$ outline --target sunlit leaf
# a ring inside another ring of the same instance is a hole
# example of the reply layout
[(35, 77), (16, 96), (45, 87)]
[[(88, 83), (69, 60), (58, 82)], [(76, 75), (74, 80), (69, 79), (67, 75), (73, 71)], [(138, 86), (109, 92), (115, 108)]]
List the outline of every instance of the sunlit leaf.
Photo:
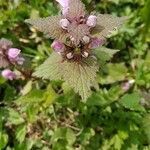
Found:
[(122, 97), (120, 101), (120, 104), (124, 106), (126, 108), (130, 109), (131, 110), (144, 111), (144, 109), (140, 104), (141, 97), (140, 96), (138, 93), (133, 93), (131, 94), (127, 94)]
[(61, 75), (59, 71), (59, 66), (61, 62), (62, 59), (61, 56), (57, 55), (59, 54), (53, 53), (42, 65), (37, 68), (35, 73), (33, 75), (44, 79), (59, 80), (61, 79)]
[(111, 15), (105, 14), (100, 14), (96, 17), (98, 18), (97, 21), (97, 26), (95, 28), (96, 32), (93, 30), (94, 33), (98, 32), (97, 33), (97, 35), (100, 37), (107, 37), (111, 32), (111, 31), (115, 30), (115, 29), (120, 27), (127, 19), (127, 17), (116, 17)]
[(24, 141), (26, 133), (26, 125), (22, 124), (24, 125), (20, 125), (16, 130), (16, 139), (21, 143)]

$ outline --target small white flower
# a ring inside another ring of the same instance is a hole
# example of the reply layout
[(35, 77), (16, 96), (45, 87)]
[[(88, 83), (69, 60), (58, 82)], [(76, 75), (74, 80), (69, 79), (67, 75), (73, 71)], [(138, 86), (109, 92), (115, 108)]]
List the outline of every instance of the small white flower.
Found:
[(73, 54), (71, 52), (66, 55), (66, 56), (68, 59), (72, 59), (73, 58)]
[(82, 57), (87, 58), (89, 55), (89, 53), (85, 51), (84, 51), (82, 55)]
[(90, 27), (95, 27), (97, 22), (97, 17), (93, 15), (90, 15), (87, 20), (86, 24)]
[(70, 23), (67, 19), (61, 19), (60, 22), (60, 26), (64, 29), (66, 30), (68, 26)]
[(88, 36), (84, 36), (83, 39), (83, 40), (86, 44), (90, 42), (90, 38)]

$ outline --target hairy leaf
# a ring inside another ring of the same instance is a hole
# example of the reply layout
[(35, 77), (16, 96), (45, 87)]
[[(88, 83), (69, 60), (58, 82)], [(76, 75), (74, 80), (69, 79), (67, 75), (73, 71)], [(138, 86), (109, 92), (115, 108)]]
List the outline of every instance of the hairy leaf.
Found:
[(59, 66), (60, 68), (59, 63), (60, 65), (62, 58), (61, 60), (61, 56), (57, 55), (59, 54), (53, 53), (42, 65), (37, 68), (35, 73), (33, 75), (44, 79), (59, 80), (61, 79), (61, 75), (59, 69), (60, 71)]
[(99, 60), (102, 62), (103, 61), (104, 62), (108, 61), (118, 52), (120, 51), (118, 50), (116, 50), (104, 47), (103, 47), (96, 49), (94, 52), (94, 53), (98, 59)]
[(89, 29), (87, 25), (82, 24), (78, 25), (74, 24), (72, 24), (68, 27), (68, 31), (70, 35), (71, 36), (75, 39), (74, 42), (75, 45), (78, 45), (84, 36), (89, 35)]
[(71, 18), (71, 19), (75, 17), (76, 15), (77, 18), (81, 16), (84, 16), (85, 14), (85, 5), (80, 1), (82, 0), (70, 0), (69, 3), (69, 9), (67, 17)]
[(64, 42), (65, 40), (66, 42), (67, 35), (66, 31), (62, 29), (60, 25), (59, 26), (59, 21), (62, 19), (61, 16), (53, 16), (44, 18), (33, 19), (29, 19), (25, 20), (25, 22), (30, 24), (32, 25), (40, 31), (44, 33), (45, 35), (46, 33), (46, 36), (51, 38), (53, 39), (57, 38), (59, 40)]
[(99, 14), (97, 17), (97, 25), (93, 31), (93, 34), (97, 33), (98, 36), (103, 37), (107, 37), (111, 32), (112, 31), (117, 28), (121, 26), (127, 19), (127, 17), (116, 17), (111, 15), (105, 14)]
[(120, 104), (124, 106), (124, 107), (132, 110), (143, 111), (144, 111), (144, 108), (139, 104), (141, 99), (140, 95), (137, 93), (133, 93), (131, 94), (127, 94), (122, 97), (120, 101)]
[(88, 58), (90, 59), (86, 61), (81, 64), (77, 63), (73, 63), (65, 62), (61, 64), (61, 72), (63, 76), (63, 78), (69, 86), (73, 88), (75, 91), (81, 95), (83, 101), (86, 101), (87, 99), (91, 94), (91, 87), (94, 86), (96, 87), (96, 72), (98, 71), (98, 67), (94, 59), (92, 58)]
[(95, 59), (93, 58), (92, 57), (86, 60), (81, 63), (69, 62), (65, 61), (63, 62), (61, 61), (61, 57), (57, 54), (55, 54), (53, 53), (36, 71), (34, 74), (35, 76), (40, 77), (44, 79), (48, 79), (55, 80), (63, 79), (67, 84), (75, 90), (75, 92), (79, 93), (81, 96), (83, 100), (85, 100), (90, 96), (91, 92), (91, 88), (92, 86), (96, 88), (98, 87), (95, 79), (96, 77), (96, 72), (98, 71), (98, 67)]
[(4, 56), (0, 55), (0, 68), (3, 67), (5, 68), (6, 67), (9, 65), (8, 61), (6, 60)]

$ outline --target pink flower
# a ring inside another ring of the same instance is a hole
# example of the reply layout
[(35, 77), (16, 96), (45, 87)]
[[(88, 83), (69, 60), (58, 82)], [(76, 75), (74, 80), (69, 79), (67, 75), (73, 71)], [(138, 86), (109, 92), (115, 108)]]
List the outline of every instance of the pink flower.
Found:
[(91, 42), (89, 46), (90, 49), (94, 49), (99, 47), (100, 46), (104, 44), (105, 40), (104, 39), (94, 38), (91, 40)]
[(4, 69), (6, 70), (3, 70), (1, 74), (2, 74), (2, 75), (5, 79), (12, 80), (16, 78), (16, 74), (10, 70), (8, 69)]
[(70, 23), (67, 19), (61, 19), (60, 21), (60, 25), (63, 29), (67, 29), (67, 28)]
[(59, 53), (63, 52), (65, 48), (64, 44), (56, 40), (52, 43), (51, 47), (54, 49), (55, 52)]
[(22, 65), (25, 60), (22, 56), (21, 58), (20, 52), (22, 51), (16, 48), (10, 48), (8, 51), (8, 57), (11, 62), (15, 62), (20, 65)]
[(86, 24), (90, 27), (95, 27), (97, 22), (97, 17), (93, 15), (90, 15), (87, 20)]
[(16, 59), (19, 55), (21, 51), (22, 50), (20, 50), (16, 48), (10, 48), (8, 51), (8, 57), (11, 59)]
[(69, 7), (69, 0), (55, 0), (61, 5), (62, 9), (62, 13), (63, 15), (67, 14)]

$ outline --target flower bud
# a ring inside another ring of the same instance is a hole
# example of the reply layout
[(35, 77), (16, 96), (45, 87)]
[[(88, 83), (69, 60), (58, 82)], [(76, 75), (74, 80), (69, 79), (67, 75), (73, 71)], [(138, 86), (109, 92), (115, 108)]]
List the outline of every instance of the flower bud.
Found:
[(90, 38), (88, 36), (84, 36), (83, 39), (84, 43), (88, 44), (90, 42)]
[(10, 70), (8, 69), (4, 69), (6, 70), (3, 70), (1, 74), (2, 74), (2, 75), (5, 79), (12, 80), (16, 78), (16, 74)]
[(94, 49), (104, 44), (105, 40), (104, 39), (94, 38), (90, 41), (92, 42), (89, 44), (89, 48), (92, 49)]
[(86, 24), (90, 27), (95, 27), (97, 22), (97, 17), (93, 15), (90, 15), (87, 20)]
[(66, 56), (68, 59), (72, 59), (73, 58), (73, 54), (71, 52), (66, 55)]
[(20, 50), (16, 48), (10, 48), (8, 51), (8, 57), (11, 59), (16, 59), (19, 55), (21, 51), (22, 50)]
[(58, 53), (63, 52), (65, 48), (64, 44), (56, 40), (52, 43), (51, 47), (55, 50), (54, 51)]
[(133, 85), (135, 82), (136, 81), (132, 79), (132, 80), (127, 81), (123, 83), (122, 83), (121, 87), (124, 92), (128, 91)]
[(66, 30), (68, 26), (70, 23), (67, 19), (61, 19), (60, 22), (60, 26), (64, 29)]

